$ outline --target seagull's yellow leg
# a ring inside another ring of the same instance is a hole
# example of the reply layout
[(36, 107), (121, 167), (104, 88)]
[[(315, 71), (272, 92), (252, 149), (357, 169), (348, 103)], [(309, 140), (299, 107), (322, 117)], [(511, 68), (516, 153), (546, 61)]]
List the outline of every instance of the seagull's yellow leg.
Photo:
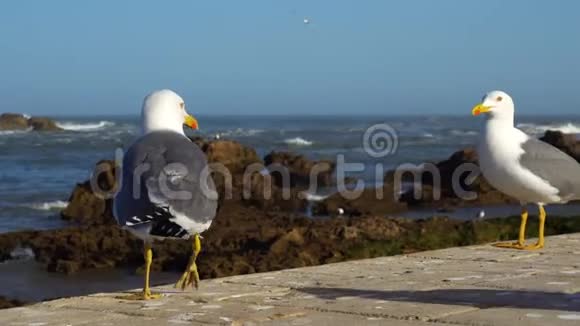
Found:
[(151, 243), (146, 241), (144, 244), (145, 273), (145, 282), (144, 287), (142, 293), (135, 294), (130, 296), (121, 298), (121, 299), (132, 300), (148, 300), (160, 298), (160, 294), (153, 294), (150, 289), (149, 283), (150, 275), (150, 271), (153, 255), (152, 250)]
[(506, 242), (494, 244), (493, 246), (501, 248), (524, 249), (525, 247), (525, 235), (526, 225), (528, 217), (528, 211), (526, 207), (522, 207), (521, 219), (521, 223), (520, 225), (518, 241), (516, 242)]
[(146, 265), (145, 278), (145, 285), (143, 291), (143, 299), (146, 300), (159, 298), (161, 296), (158, 294), (152, 294), (149, 285), (150, 276), (150, 272), (152, 261), (153, 255), (151, 245), (149, 242), (145, 242), (144, 255)]
[(535, 250), (540, 249), (544, 247), (544, 233), (546, 216), (546, 212), (543, 206), (539, 204), (539, 235), (538, 233), (539, 238), (537, 243), (533, 245), (529, 245), (523, 248), (525, 250)]
[(191, 257), (187, 267), (185, 271), (178, 282), (176, 283), (175, 287), (184, 290), (189, 286), (192, 285), (197, 289), (199, 285), (199, 274), (197, 270), (196, 259), (201, 250), (201, 243), (199, 234), (195, 234), (193, 241), (193, 253)]

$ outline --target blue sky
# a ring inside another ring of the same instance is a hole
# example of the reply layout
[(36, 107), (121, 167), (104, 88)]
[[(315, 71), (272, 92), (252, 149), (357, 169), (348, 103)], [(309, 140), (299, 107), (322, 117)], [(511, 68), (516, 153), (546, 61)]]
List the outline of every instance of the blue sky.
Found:
[[(521, 114), (580, 113), (580, 19), (580, 1), (489, 0), (485, 1), (438, 0), (292, 1), (255, 0), (241, 1), (38, 1), (20, 0), (0, 3), (0, 111), (16, 111), (47, 115), (62, 114), (138, 114), (143, 97), (152, 89), (172, 88), (184, 97), (190, 112), (200, 114), (297, 114), (306, 113), (329, 114), (469, 114), (470, 109), (488, 89), (502, 89), (512, 93)], [(303, 24), (304, 17), (310, 18), (311, 24)]]

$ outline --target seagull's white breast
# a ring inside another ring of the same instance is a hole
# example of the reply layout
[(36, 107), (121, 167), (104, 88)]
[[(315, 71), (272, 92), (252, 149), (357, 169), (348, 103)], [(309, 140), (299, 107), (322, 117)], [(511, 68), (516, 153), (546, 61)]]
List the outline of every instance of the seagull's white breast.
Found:
[(484, 129), (484, 133), (477, 150), (478, 151), (480, 167), (484, 176), (491, 185), (501, 192), (518, 200), (523, 203), (548, 203), (559, 202), (558, 190), (550, 185), (547, 181), (540, 178), (524, 167), (519, 163), (519, 159), (524, 152), (521, 146), (528, 138), (526, 134), (519, 130), (513, 127), (494, 125), (494, 121), (488, 121)]

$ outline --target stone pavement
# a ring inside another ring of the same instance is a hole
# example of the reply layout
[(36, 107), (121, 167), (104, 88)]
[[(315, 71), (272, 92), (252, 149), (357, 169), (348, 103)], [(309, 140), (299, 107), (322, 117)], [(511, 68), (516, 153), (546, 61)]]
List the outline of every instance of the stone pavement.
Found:
[(468, 325), (580, 325), (580, 234), (548, 237), (546, 250), (534, 252), (498, 249), (488, 245), (458, 248), (304, 268), (202, 281), (199, 291), (176, 292), (170, 285), (156, 288), (164, 297), (154, 301), (130, 301), (119, 299), (124, 293), (106, 293), (57, 300), (29, 306), (0, 311), (0, 325), (181, 325), (353, 325), (434, 325), (443, 324)]

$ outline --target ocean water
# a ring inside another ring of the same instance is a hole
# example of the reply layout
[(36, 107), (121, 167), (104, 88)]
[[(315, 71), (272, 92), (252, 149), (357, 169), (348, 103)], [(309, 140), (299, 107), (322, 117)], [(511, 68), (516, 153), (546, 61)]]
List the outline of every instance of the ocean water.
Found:
[[(312, 159), (328, 158), (333, 159), (342, 154), (347, 163), (363, 163), (366, 170), (353, 174), (362, 178), (370, 185), (379, 184), (382, 178), (375, 179), (375, 165), (380, 162), (385, 170), (393, 168), (403, 163), (418, 163), (445, 159), (455, 151), (476, 143), (482, 120), (468, 116), (396, 116), (390, 117), (360, 116), (198, 116), (201, 130), (196, 133), (202, 136), (236, 140), (255, 148), (261, 157), (273, 150), (288, 150), (301, 153)], [(102, 159), (112, 159), (117, 148), (126, 148), (139, 134), (139, 117), (133, 116), (62, 117), (52, 117), (67, 131), (54, 133), (20, 132), (0, 131), (0, 232), (28, 229), (56, 228), (65, 225), (58, 216), (75, 184), (88, 178), (96, 162)], [(517, 125), (530, 135), (539, 136), (549, 129), (558, 130), (569, 133), (580, 133), (580, 116), (521, 117)], [(370, 137), (365, 138), (365, 132), (374, 126), (373, 132), (369, 132)], [(370, 151), (365, 149), (365, 143), (369, 144)], [(375, 139), (376, 143), (368, 141)]]

